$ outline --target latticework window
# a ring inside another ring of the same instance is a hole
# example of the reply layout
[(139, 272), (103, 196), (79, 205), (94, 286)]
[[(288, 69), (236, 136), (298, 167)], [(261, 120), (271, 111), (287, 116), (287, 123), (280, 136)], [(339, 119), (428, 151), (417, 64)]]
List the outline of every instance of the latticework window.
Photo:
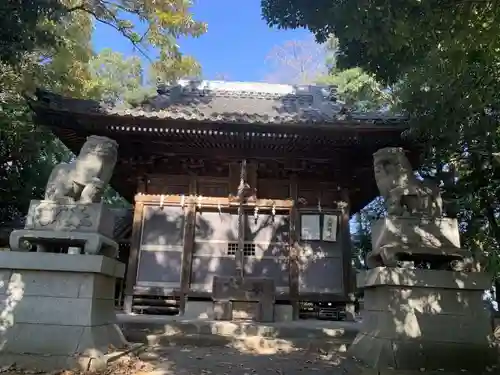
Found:
[[(254, 256), (256, 255), (256, 251), (255, 244), (249, 243), (244, 243), (243, 248), (243, 255), (246, 256)], [(236, 254), (238, 250), (238, 243), (236, 242), (229, 242), (227, 248), (227, 255), (236, 255)]]

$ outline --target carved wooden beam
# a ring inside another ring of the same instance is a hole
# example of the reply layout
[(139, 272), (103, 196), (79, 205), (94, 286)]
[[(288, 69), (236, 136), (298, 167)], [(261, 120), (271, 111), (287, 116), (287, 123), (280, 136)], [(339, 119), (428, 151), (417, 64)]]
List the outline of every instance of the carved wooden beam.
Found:
[[(142, 155), (155, 155), (165, 157), (177, 157), (219, 160), (227, 159), (237, 163), (243, 156), (257, 160), (275, 160), (288, 165), (293, 169), (296, 166), (301, 168), (300, 162), (304, 161), (320, 163), (329, 163), (336, 160), (348, 158), (351, 163), (354, 159), (353, 155), (366, 154), (366, 159), (371, 160), (371, 153), (376, 151), (379, 147), (361, 147), (349, 146), (344, 147), (336, 145), (325, 146), (319, 145), (307, 145), (296, 150), (276, 148), (249, 149), (234, 147), (226, 149), (222, 149), (216, 145), (210, 145), (204, 148), (198, 147), (194, 147), (188, 144), (182, 144), (174, 145), (166, 143), (151, 144), (146, 142), (142, 142), (138, 144), (131, 144), (130, 140), (123, 139), (121, 144), (125, 146), (120, 151), (120, 158)], [(294, 160), (293, 164), (290, 160)]]
[[(202, 197), (192, 196), (170, 195), (137, 194), (135, 197), (135, 203), (140, 202), (146, 204), (160, 204), (161, 201), (165, 205), (179, 205), (183, 204), (187, 205), (193, 203), (202, 207), (218, 208), (219, 207), (230, 207), (237, 208), (239, 205), (239, 200), (235, 197)], [(293, 207), (294, 203), (293, 199), (256, 199), (255, 201), (245, 202), (243, 206), (247, 209), (258, 207), (260, 209), (270, 209), (275, 208), (276, 210), (289, 209)]]

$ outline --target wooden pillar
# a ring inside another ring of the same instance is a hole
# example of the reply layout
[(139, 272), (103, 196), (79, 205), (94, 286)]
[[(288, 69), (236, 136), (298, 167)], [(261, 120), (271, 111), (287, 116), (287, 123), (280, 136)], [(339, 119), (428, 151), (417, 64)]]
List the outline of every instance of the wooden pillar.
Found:
[(184, 314), (188, 294), (190, 289), (191, 273), (192, 262), (194, 247), (195, 222), (196, 218), (196, 207), (194, 203), (190, 203), (187, 207), (185, 213), (183, 241), (183, 254), (182, 258), (181, 281), (180, 311), (180, 314)]
[(236, 271), (236, 276), (240, 278), (244, 278), (244, 246), (246, 223), (246, 216), (243, 205), (243, 203), (240, 199), (238, 210), (238, 245), (237, 250), (235, 255)]
[(137, 183), (137, 193), (146, 194), (147, 194), (147, 189), (148, 181), (146, 176), (142, 176), (138, 178)]
[(343, 282), (346, 301), (346, 320), (354, 320), (355, 317), (354, 312), (354, 305), (355, 299), (352, 280), (352, 250), (349, 220), (350, 222), (350, 206), (349, 191), (346, 189), (341, 189), (341, 200), (339, 203), (339, 207), (341, 211), (340, 225), (341, 235), (343, 271)]
[[(237, 196), (238, 188), (240, 183), (241, 171), (241, 163), (229, 163), (229, 189), (230, 195)], [(249, 185), (252, 190), (253, 188), (255, 193), (257, 186), (257, 164), (254, 162), (246, 162), (246, 181)], [(255, 196), (250, 198), (256, 198)], [(266, 198), (265, 196), (261, 198)]]
[(246, 200), (245, 191), (245, 186), (247, 183), (247, 163), (244, 159), (241, 164), (240, 175), (240, 180), (238, 188), (238, 197), (239, 203), (238, 210), (237, 215), (238, 213), (238, 246), (235, 257), (236, 259), (236, 272), (238, 277), (243, 278), (244, 276), (243, 267), (245, 231), (246, 225), (246, 216), (243, 205)]
[[(249, 163), (245, 160), (242, 160), (239, 173), (239, 179), (237, 191), (237, 197), (239, 204), (237, 213), (238, 215), (238, 247), (235, 255), (236, 261), (236, 276), (242, 278), (244, 277), (244, 245), (247, 223), (247, 219), (244, 207), (248, 199), (256, 200), (256, 191), (255, 186), (257, 182), (257, 172), (256, 165)], [(235, 169), (234, 165), (230, 171), (230, 181), (232, 184), (235, 179)]]
[[(183, 250), (181, 272), (181, 284), (180, 307), (180, 315), (184, 314), (187, 301), (187, 296), (190, 290), (191, 272), (194, 247), (195, 228), (196, 216), (196, 206), (193, 200), (187, 206), (184, 213)], [(197, 190), (197, 177), (193, 174), (190, 179), (189, 192), (190, 197), (195, 197)]]
[(230, 195), (235, 196), (237, 195), (238, 188), (240, 181), (240, 175), (241, 167), (239, 163), (230, 163), (229, 166), (229, 191)]
[(290, 196), (294, 203), (292, 208), (290, 210), (290, 242), (289, 247), (290, 251), (289, 258), (289, 296), (293, 311), (293, 320), (298, 320), (299, 318), (300, 307), (299, 288), (299, 255), (300, 251), (299, 236), (300, 236), (299, 229), (299, 221), (300, 219), (297, 205), (298, 203), (298, 185), (296, 175), (291, 175), (290, 180)]
[[(252, 190), (253, 190), (252, 194), (251, 199), (256, 199), (258, 195), (257, 191), (258, 173), (257, 175), (258, 170), (258, 166), (256, 162), (250, 162), (248, 163), (247, 164), (247, 182)], [(264, 197), (262, 198), (266, 198), (268, 197)]]
[(132, 307), (134, 288), (136, 281), (141, 236), (144, 206), (144, 202), (136, 202), (134, 206), (134, 211), (132, 229), (132, 234), (130, 242), (130, 249), (126, 279), (126, 283), (124, 305), (124, 309), (126, 313), (132, 313)]
[[(130, 248), (125, 281), (126, 279), (124, 297), (124, 311), (127, 313), (132, 313), (132, 306), (134, 290), (136, 281), (138, 262), (142, 228), (144, 206), (144, 202), (134, 202), (134, 211), (132, 227), (132, 233), (130, 241)], [(147, 194), (147, 178), (142, 172), (137, 179), (137, 185), (136, 189), (137, 193), (143, 194)]]

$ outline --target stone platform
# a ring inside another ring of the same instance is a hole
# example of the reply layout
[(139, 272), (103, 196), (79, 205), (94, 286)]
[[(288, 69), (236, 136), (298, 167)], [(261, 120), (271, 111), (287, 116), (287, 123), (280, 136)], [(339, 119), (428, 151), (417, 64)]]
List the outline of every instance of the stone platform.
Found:
[(17, 367), (50, 371), (66, 368), (76, 368), (85, 369), (99, 367), (110, 351), (122, 349), (128, 345), (116, 323), (114, 304), (115, 279), (124, 275), (124, 265), (116, 260), (99, 255), (76, 255), (49, 253), (36, 253), (4, 251), (0, 253), (0, 299), (3, 305), (0, 317), (0, 366), (16, 363)]
[(219, 321), (207, 318), (185, 319), (181, 317), (145, 315), (135, 315), (119, 313), (118, 320), (124, 334), (128, 341), (168, 347), (174, 345), (211, 346), (227, 346), (251, 348), (256, 351), (270, 354), (283, 350), (297, 349), (331, 351), (345, 351), (352, 342), (358, 331), (360, 323), (356, 322), (339, 322), (308, 320), (262, 323), (247, 321)]
[(488, 274), (415, 269), (377, 267), (359, 274), (357, 282), (359, 287), (364, 289), (364, 319), (359, 332), (348, 352), (348, 361), (346, 365), (346, 374), (398, 373), (429, 371), (459, 372), (468, 371), (479, 374), (497, 364), (498, 351), (493, 341), (490, 319), (482, 301), (483, 291), (491, 286), (491, 280)]
[(84, 254), (94, 255), (101, 254), (116, 258), (118, 251), (118, 244), (112, 239), (115, 220), (113, 212), (103, 203), (58, 203), (50, 201), (31, 200), (24, 229), (14, 230), (10, 235), (9, 242), (10, 248), (14, 251), (26, 251), (25, 242), (37, 245), (37, 251), (42, 252), (57, 252), (49, 250), (54, 247), (68, 247), (78, 248), (78, 254), (82, 249)]

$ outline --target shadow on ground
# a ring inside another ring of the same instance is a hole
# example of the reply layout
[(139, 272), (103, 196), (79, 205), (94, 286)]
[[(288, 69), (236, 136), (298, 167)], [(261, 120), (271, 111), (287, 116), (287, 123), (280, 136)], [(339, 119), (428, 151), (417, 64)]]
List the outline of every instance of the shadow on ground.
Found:
[(240, 348), (228, 347), (208, 347), (179, 346), (151, 348), (139, 356), (142, 360), (151, 364), (155, 368), (147, 375), (187, 375), (204, 374), (225, 375), (292, 374), (307, 374), (312, 373), (320, 375), (325, 374), (333, 375), (341, 373), (340, 364), (343, 358), (341, 353), (328, 353), (319, 351), (303, 350), (278, 351), (272, 355), (249, 351), (245, 352)]
[(122, 317), (120, 324), (127, 339), (133, 342), (144, 342), (149, 349), (139, 355), (141, 359), (149, 363), (154, 370), (144, 372), (144, 375), (173, 375), (208, 374), (220, 375), (287, 374), (300, 374), (307, 373), (335, 375), (341, 373), (339, 366), (358, 330), (358, 323), (336, 322), (314, 322), (304, 321), (262, 324), (250, 322), (226, 322), (202, 320), (149, 319), (145, 321), (139, 317)]
[(129, 321), (120, 324), (125, 336), (129, 342), (140, 342), (152, 347), (168, 347), (172, 345), (184, 345), (200, 347), (217, 347), (221, 348), (230, 347), (243, 353), (257, 353), (263, 355), (271, 355), (283, 352), (288, 352), (299, 349), (308, 351), (345, 352), (359, 330), (359, 323), (338, 322), (302, 321), (262, 324), (250, 322), (228, 322), (204, 320), (175, 320), (141, 321), (128, 316)]

